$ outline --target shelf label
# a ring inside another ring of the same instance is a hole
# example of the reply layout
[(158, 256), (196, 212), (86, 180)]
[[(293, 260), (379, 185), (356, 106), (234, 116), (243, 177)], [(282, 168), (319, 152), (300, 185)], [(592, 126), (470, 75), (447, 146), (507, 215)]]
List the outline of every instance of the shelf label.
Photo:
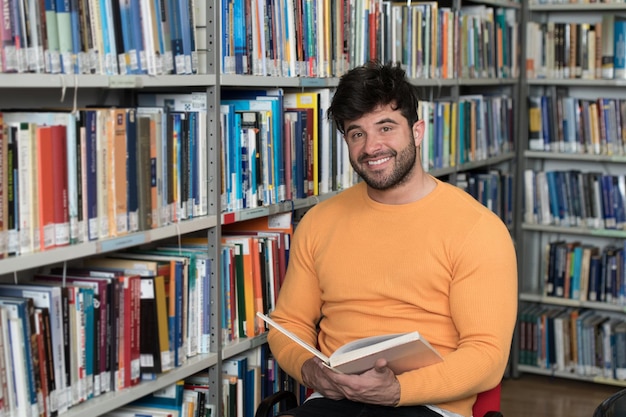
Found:
[(141, 87), (141, 83), (139, 81), (138, 77), (134, 76), (110, 76), (109, 79), (109, 88), (129, 89)]
[(107, 252), (114, 251), (129, 247), (136, 246), (145, 242), (146, 242), (146, 233), (138, 233), (113, 239), (107, 240), (100, 242), (100, 252)]

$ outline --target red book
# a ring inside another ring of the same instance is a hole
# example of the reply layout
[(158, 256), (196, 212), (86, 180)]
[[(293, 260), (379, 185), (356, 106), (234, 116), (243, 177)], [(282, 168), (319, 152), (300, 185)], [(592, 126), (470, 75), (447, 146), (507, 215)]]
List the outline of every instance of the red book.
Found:
[(64, 125), (56, 125), (51, 127), (52, 155), (52, 176), (54, 195), (52, 202), (54, 208), (55, 238), (55, 246), (61, 246), (68, 245), (70, 240), (70, 230), (68, 200), (67, 156), (67, 142), (66, 133), (67, 127)]
[(54, 204), (55, 200), (54, 163), (52, 131), (52, 127), (48, 126), (37, 127), (36, 146), (37, 175), (38, 187), (38, 209), (40, 240), (40, 246), (42, 250), (49, 249), (55, 247), (55, 227)]

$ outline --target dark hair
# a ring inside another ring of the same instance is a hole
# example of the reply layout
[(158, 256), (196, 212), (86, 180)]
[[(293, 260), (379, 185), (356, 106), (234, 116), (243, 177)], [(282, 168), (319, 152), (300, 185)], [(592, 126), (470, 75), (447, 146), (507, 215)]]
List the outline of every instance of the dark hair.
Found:
[(365, 114), (371, 112), (378, 106), (392, 104), (407, 120), (410, 127), (418, 120), (418, 95), (415, 87), (409, 81), (399, 63), (395, 64), (389, 63), (383, 65), (377, 61), (371, 61), (363, 65), (350, 70), (341, 77), (327, 114), (328, 118), (334, 122), (338, 130), (343, 134), (345, 121), (358, 119)]

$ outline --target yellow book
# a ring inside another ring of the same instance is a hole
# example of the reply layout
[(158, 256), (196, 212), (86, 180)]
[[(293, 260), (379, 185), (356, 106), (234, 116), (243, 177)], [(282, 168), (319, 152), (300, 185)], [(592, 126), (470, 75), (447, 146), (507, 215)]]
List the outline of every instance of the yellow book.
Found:
[(319, 121), (319, 115), (320, 111), (319, 98), (319, 93), (315, 92), (306, 92), (290, 93), (286, 92), (284, 96), (284, 108), (302, 108), (313, 109), (313, 123), (312, 128), (313, 132), (312, 139), (312, 174), (309, 180), (309, 190), (312, 190), (312, 195), (319, 195)]

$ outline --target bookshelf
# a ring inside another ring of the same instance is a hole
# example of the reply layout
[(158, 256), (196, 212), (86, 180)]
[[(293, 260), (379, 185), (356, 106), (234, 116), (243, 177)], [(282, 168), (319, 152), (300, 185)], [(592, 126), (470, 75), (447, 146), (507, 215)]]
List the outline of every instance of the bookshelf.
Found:
[[(613, 18), (625, 12), (624, 5), (614, 2), (591, 4), (561, 4), (529, 2), (524, 7), (525, 55), (527, 71), (522, 74), (520, 85), (525, 109), (520, 114), (525, 128), (523, 149), (520, 153), (520, 194), (524, 207), (519, 219), (520, 271), (520, 314), (516, 342), (515, 373), (526, 372), (621, 386), (626, 385), (621, 369), (623, 345), (619, 323), (624, 322), (623, 285), (623, 255), (624, 230), (617, 218), (622, 194), (619, 184), (625, 172), (620, 108), (623, 80), (615, 76), (615, 36)], [(539, 40), (544, 40), (543, 59), (539, 59), (536, 48)], [(603, 196), (616, 198), (603, 200)]]
[[(208, 202), (206, 213), (183, 220), (166, 222), (157, 227), (104, 237), (42, 251), (34, 251), (0, 259), (0, 275), (3, 283), (21, 283), (30, 281), (33, 274), (53, 267), (80, 265), (83, 260), (133, 249), (148, 249), (167, 242), (176, 242), (185, 237), (201, 237), (206, 239), (206, 250), (212, 262), (210, 312), (212, 319), (210, 352), (189, 357), (185, 364), (132, 387), (103, 394), (70, 407), (63, 416), (102, 415), (181, 380), (200, 373), (210, 387), (208, 403), (220, 410), (222, 398), (222, 366), (227, 360), (254, 350), (265, 343), (265, 335), (226, 341), (219, 323), (223, 314), (223, 286), (219, 271), (223, 232), (232, 224), (290, 212), (298, 213), (337, 193), (355, 179), (348, 172), (339, 180), (330, 178), (329, 192), (228, 211), (223, 209), (221, 182), (223, 171), (221, 132), (222, 117), (220, 107), (223, 98), (234, 92), (250, 90), (280, 90), (285, 94), (323, 90), (332, 91), (347, 63), (358, 64), (372, 53), (384, 60), (404, 59), (405, 50), (391, 50), (392, 2), (376, 3), (382, 23), (375, 42), (363, 40), (367, 30), (362, 24), (354, 26), (357, 35), (349, 36), (348, 27), (335, 31), (343, 37), (337, 42), (326, 28), (342, 26), (336, 21), (319, 29), (328, 39), (316, 45), (326, 54), (324, 58), (315, 60), (310, 56), (278, 65), (266, 65), (264, 74), (258, 63), (250, 62), (251, 74), (237, 73), (237, 55), (227, 58), (235, 61), (234, 70), (223, 66), (225, 51), (231, 40), (225, 35), (222, 17), (225, 5), (244, 2), (194, 1), (194, 21), (196, 54), (181, 58), (183, 64), (172, 68), (170, 73), (158, 69), (168, 65), (165, 61), (146, 67), (146, 73), (131, 72), (109, 73), (111, 65), (72, 73), (21, 72), (0, 74), (0, 107), (4, 110), (35, 111), (48, 108), (81, 109), (91, 106), (140, 107), (141, 96), (148, 94), (201, 94), (206, 107), (206, 118), (204, 126), (206, 170), (205, 194)], [(506, 113), (506, 100), (510, 98), (515, 107), (519, 104), (517, 68), (520, 62), (511, 61), (516, 54), (511, 54), (507, 65), (501, 68), (492, 61), (483, 68), (476, 61), (474, 73), (461, 73), (467, 66), (454, 56), (454, 26), (449, 26), (447, 43), (432, 41), (440, 49), (428, 52), (431, 66), (428, 70), (414, 59), (404, 62), (414, 82), (423, 92), (425, 117), (432, 117), (443, 102), (447, 109), (463, 101), (480, 103), (503, 117), (489, 121), (490, 137), (485, 129), (483, 139), (495, 141), (479, 155), (465, 158), (447, 148), (446, 163), (436, 164), (429, 154), (422, 157), (433, 175), (451, 182), (471, 181), (470, 174), (485, 173), (497, 168), (508, 177), (515, 171), (517, 145), (511, 133), (517, 131), (519, 122), (515, 112)], [(454, 23), (466, 2), (455, 1), (447, 3), (428, 2), (414, 10), (424, 13), (436, 6), (446, 9), (446, 18)], [(514, 203), (502, 195), (515, 196), (514, 182), (506, 186), (497, 178), (498, 194), (489, 198), (508, 202), (506, 220), (513, 230)], [(475, 2), (490, 9), (511, 10), (519, 16), (520, 3), (504, 1)], [(367, 2), (347, 1), (336, 3), (355, 13), (368, 14)], [(448, 144), (457, 143), (459, 131), (445, 133)], [(429, 147), (443, 153), (443, 145), (433, 136)], [(446, 74), (436, 56), (445, 52), (447, 60)], [(331, 130), (328, 143), (322, 147), (341, 143)], [(132, 59), (129, 51), (123, 51), (124, 61), (128, 66)], [(334, 42), (346, 46), (341, 51), (329, 47)], [(76, 60), (87, 60), (86, 56), (76, 52)], [(485, 26), (479, 17), (475, 17), (477, 27)], [(497, 57), (494, 50), (488, 58), (486, 50), (484, 59)], [(495, 32), (485, 32), (483, 36), (495, 36)], [(197, 66), (195, 74), (185, 74)], [(340, 147), (332, 147), (332, 152), (339, 152)], [(441, 129), (440, 141), (445, 138)], [(333, 60), (330, 56), (344, 56)], [(279, 4), (290, 5), (288, 0)], [(437, 131), (432, 123), (431, 132)]]

